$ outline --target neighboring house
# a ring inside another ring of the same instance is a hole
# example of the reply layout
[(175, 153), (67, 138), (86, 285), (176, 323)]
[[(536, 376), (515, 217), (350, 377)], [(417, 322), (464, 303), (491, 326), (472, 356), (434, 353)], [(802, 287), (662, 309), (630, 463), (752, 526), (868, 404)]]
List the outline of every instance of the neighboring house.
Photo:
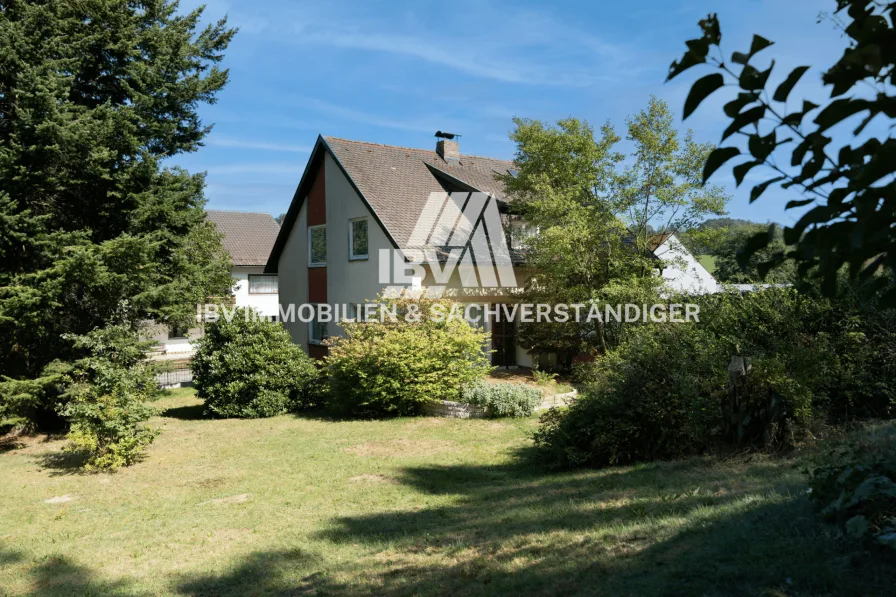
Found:
[[(223, 248), (231, 255), (232, 263), (231, 275), (234, 280), (232, 294), (234, 306), (255, 308), (262, 315), (275, 318), (279, 315), (278, 275), (264, 273), (264, 268), (279, 231), (279, 226), (269, 213), (206, 210), (207, 220), (215, 224), (217, 231), (223, 235), (222, 242)], [(193, 352), (193, 342), (203, 334), (201, 326), (189, 329), (173, 328), (159, 334), (154, 339), (161, 344), (166, 354), (180, 354)]]
[(278, 278), (276, 274), (265, 274), (264, 269), (280, 230), (279, 226), (269, 213), (206, 210), (207, 219), (214, 223), (219, 233), (223, 234), (222, 243), (224, 248), (231, 256), (233, 265), (231, 274), (235, 281), (233, 290), (234, 304), (240, 307), (252, 307), (264, 316), (275, 317), (279, 316)]
[[(516, 174), (514, 162), (460, 154), (457, 140), (442, 137), (434, 150), (414, 149), (319, 136), (271, 252), (265, 272), (279, 275), (282, 310), (307, 304), (362, 304), (385, 292), (380, 279), (380, 250), (415, 248), (415, 229), (431, 193), (484, 192), (494, 198), (501, 213), (501, 224), (514, 260), (517, 286), (522, 287), (529, 276), (520, 258), (521, 240), (538, 231), (508, 214), (505, 189), (495, 178), (495, 174)], [(534, 366), (535, 360), (516, 343), (516, 323), (484, 325), (492, 339), (492, 363), (499, 366)], [(287, 318), (284, 322), (294, 341), (315, 357), (325, 357), (328, 349), (321, 343), (329, 335), (342, 334), (341, 326), (314, 321), (307, 323)], [(516, 303), (513, 289), (500, 288), (487, 292), (474, 292), (455, 270), (444, 294), (460, 302), (481, 304)], [(426, 289), (435, 286), (433, 268), (425, 267), (426, 275), (404, 287)]]
[(655, 236), (651, 242), (651, 249), (656, 257), (664, 263), (660, 273), (670, 290), (687, 294), (706, 294), (720, 292), (720, 286), (713, 276), (706, 269), (681, 242), (672, 232)]

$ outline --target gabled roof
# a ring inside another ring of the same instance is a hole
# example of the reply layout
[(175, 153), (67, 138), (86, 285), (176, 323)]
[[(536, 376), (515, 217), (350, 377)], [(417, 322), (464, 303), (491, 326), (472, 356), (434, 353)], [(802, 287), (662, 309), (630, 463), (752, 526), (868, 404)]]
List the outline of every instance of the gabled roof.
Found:
[(663, 232), (665, 233), (655, 234), (651, 235), (648, 240), (648, 249), (653, 252), (660, 248), (668, 239), (675, 234), (671, 232)]
[(276, 272), (280, 254), (298, 215), (299, 210), (308, 192), (325, 153), (330, 153), (396, 247), (404, 247), (410, 236), (431, 192), (470, 190), (486, 192), (500, 200), (507, 200), (504, 186), (495, 179), (496, 174), (505, 174), (516, 166), (510, 161), (461, 154), (458, 163), (448, 163), (436, 151), (393, 146), (321, 136), (319, 137), (281, 228), (279, 236), (270, 257), (266, 271)]
[(262, 266), (266, 264), (280, 229), (273, 217), (267, 213), (212, 210), (206, 210), (206, 218), (215, 224), (217, 231), (223, 235), (222, 244), (225, 250), (229, 252), (234, 266)]

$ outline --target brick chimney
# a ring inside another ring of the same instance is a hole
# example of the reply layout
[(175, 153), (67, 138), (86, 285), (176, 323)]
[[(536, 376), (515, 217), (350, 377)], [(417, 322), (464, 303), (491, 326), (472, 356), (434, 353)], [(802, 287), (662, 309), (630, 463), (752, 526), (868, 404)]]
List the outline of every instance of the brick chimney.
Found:
[(438, 139), (436, 146), (436, 152), (447, 162), (453, 164), (457, 164), (460, 158), (459, 147), (459, 143), (457, 140), (458, 135), (450, 133), (443, 133), (440, 131), (435, 134)]

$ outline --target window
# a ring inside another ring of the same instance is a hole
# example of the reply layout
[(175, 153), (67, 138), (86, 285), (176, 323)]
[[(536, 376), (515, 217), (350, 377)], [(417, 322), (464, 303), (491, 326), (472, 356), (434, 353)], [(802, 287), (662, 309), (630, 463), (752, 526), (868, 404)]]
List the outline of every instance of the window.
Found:
[(309, 227), (309, 266), (326, 266), (326, 261), (327, 249), (326, 244), (326, 225)]
[(249, 294), (278, 294), (278, 277), (275, 275), (248, 275), (248, 290)]
[(316, 309), (314, 317), (308, 324), (309, 331), (308, 332), (308, 338), (309, 344), (321, 344), (329, 336), (328, 331), (328, 324), (319, 321), (319, 315)]
[(187, 326), (183, 324), (172, 324), (170, 327), (168, 337), (170, 339), (176, 339), (187, 338), (189, 330)]
[(350, 259), (368, 259), (368, 222), (367, 218), (351, 219), (349, 225)]
[(514, 220), (511, 222), (510, 235), (511, 236), (510, 243), (512, 249), (525, 249), (529, 240), (539, 232), (538, 227), (521, 220)]

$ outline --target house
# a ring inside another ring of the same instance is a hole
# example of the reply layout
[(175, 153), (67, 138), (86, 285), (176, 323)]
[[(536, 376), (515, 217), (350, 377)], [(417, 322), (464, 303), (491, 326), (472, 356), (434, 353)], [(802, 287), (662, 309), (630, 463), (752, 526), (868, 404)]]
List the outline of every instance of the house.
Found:
[(277, 317), (279, 313), (278, 278), (276, 274), (265, 273), (264, 269), (280, 230), (279, 225), (269, 213), (212, 210), (206, 210), (207, 219), (215, 224), (217, 231), (223, 235), (222, 242), (224, 249), (231, 255), (232, 263), (231, 275), (234, 280), (233, 294), (235, 306), (253, 308), (262, 315), (270, 317)]
[[(276, 275), (264, 273), (264, 267), (279, 232), (279, 226), (269, 213), (210, 210), (206, 210), (206, 217), (222, 235), (222, 247), (230, 254), (232, 261), (231, 275), (234, 281), (232, 290), (233, 306), (251, 307), (262, 315), (276, 318), (279, 312), (278, 279)], [(193, 342), (204, 333), (200, 326), (188, 329), (176, 326), (158, 333), (154, 338), (161, 346), (164, 353), (170, 355), (191, 353), (194, 349)]]
[(719, 292), (722, 288), (710, 273), (693, 255), (673, 233), (667, 233), (654, 236), (651, 240), (650, 247), (654, 254), (663, 264), (660, 273), (667, 287), (676, 292), (687, 294), (707, 294)]
[[(279, 275), (281, 309), (284, 315), (292, 308), (307, 305), (359, 305), (395, 288), (434, 290), (461, 303), (485, 306), (516, 303), (515, 295), (529, 277), (520, 250), (533, 230), (510, 214), (504, 187), (495, 178), (496, 174), (516, 174), (514, 162), (461, 154), (456, 136), (439, 132), (436, 147), (432, 151), (319, 136), (281, 227), (264, 272)], [(536, 362), (516, 341), (517, 316), (511, 323), (485, 322), (483, 327), (491, 334), (492, 364), (499, 366), (533, 366)], [(295, 342), (319, 359), (327, 354), (325, 337), (343, 333), (338, 324), (286, 316), (283, 322)], [(445, 267), (458, 236), (462, 239), (464, 259), (453, 270)], [(463, 234), (457, 233), (476, 198), (476, 215)], [(417, 275), (395, 277), (403, 267), (411, 267)], [(437, 249), (439, 260), (433, 259), (428, 249)], [(428, 256), (416, 262), (415, 254)]]

